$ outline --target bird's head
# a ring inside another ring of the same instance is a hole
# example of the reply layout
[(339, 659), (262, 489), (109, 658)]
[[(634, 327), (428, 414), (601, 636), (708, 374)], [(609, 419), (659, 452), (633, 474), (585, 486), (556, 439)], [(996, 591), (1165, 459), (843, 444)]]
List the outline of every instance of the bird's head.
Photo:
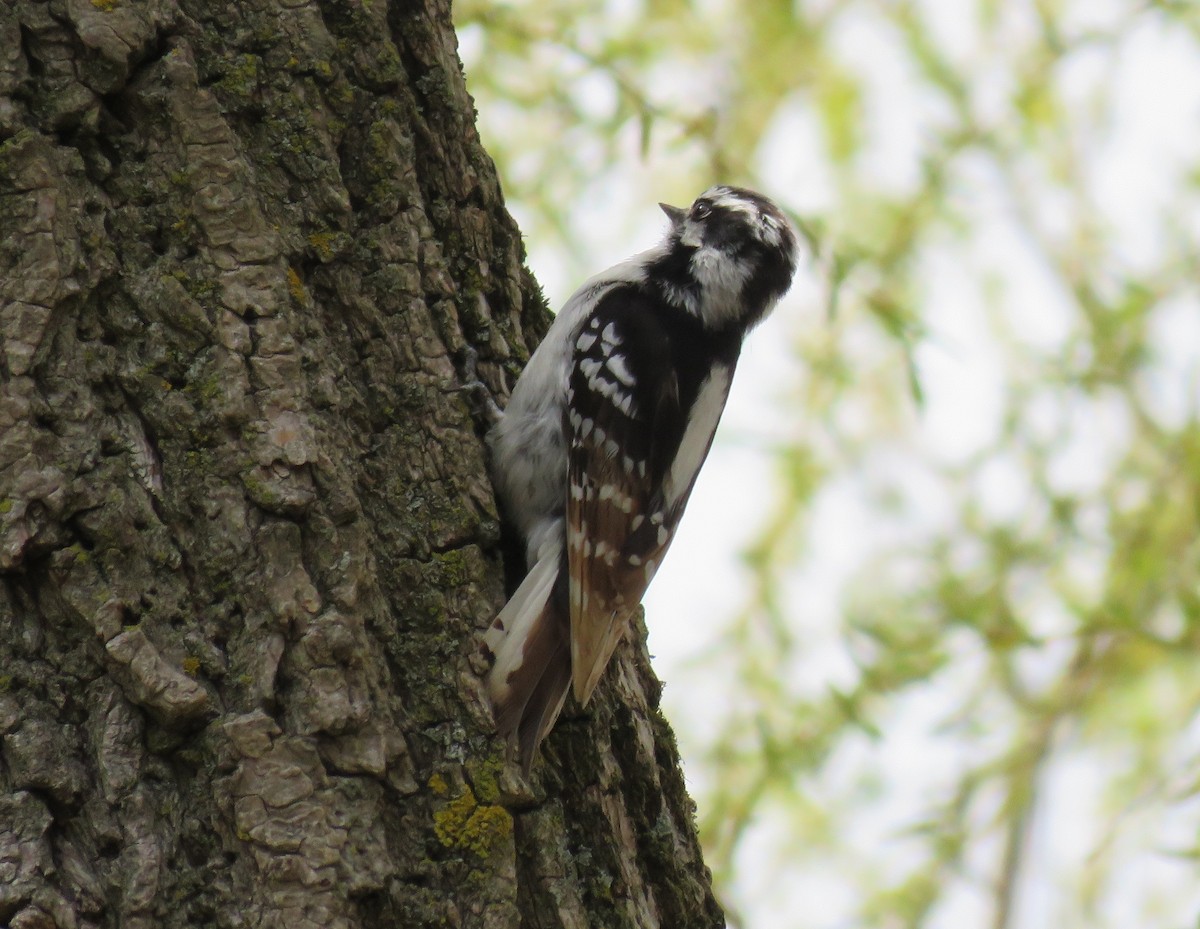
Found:
[(737, 326), (748, 329), (759, 321), (789, 288), (798, 262), (798, 237), (791, 223), (777, 206), (761, 194), (742, 188), (720, 185), (706, 190), (688, 209), (659, 204), (671, 222), (666, 244), (669, 265), (681, 279), (683, 301), (709, 328), (716, 329)]

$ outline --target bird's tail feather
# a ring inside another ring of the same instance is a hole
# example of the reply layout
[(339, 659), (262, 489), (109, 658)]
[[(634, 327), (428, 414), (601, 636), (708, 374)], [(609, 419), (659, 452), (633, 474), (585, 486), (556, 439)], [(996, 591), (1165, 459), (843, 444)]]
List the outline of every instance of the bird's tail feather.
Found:
[(515, 741), (523, 769), (528, 773), (539, 746), (561, 712), (571, 680), (571, 663), (565, 589), (560, 577), (560, 559), (557, 552), (548, 552), (535, 565), (484, 636), (484, 643), (495, 659), (487, 681), (487, 692), (492, 703), (498, 731), (504, 736)]

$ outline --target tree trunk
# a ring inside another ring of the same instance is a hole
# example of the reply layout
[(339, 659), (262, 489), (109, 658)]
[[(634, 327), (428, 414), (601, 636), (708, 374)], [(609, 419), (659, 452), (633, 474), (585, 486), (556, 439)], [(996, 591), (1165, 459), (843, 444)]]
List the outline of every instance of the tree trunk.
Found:
[(497, 518), (481, 441), (450, 359), (469, 342), (480, 349), (485, 377), (499, 390), (548, 323), (544, 306), (523, 270), (520, 240), (473, 127), (446, 0), (324, 0), (314, 3), (255, 0), (7, 0), (0, 15), (0, 679), (0, 923), (22, 928), (109, 926), (418, 927), (721, 926), (700, 856), (672, 739), (656, 708), (658, 690), (641, 643), (625, 649), (590, 711), (567, 711), (527, 787), (506, 759), (481, 696), (478, 637), (505, 598)]

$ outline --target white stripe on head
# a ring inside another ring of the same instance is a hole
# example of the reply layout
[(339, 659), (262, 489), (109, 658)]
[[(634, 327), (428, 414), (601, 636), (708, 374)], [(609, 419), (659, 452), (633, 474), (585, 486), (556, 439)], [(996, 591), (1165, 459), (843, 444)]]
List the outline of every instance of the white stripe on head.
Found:
[(701, 195), (701, 199), (708, 200), (715, 206), (742, 213), (755, 218), (760, 213), (756, 204), (746, 199), (728, 187), (719, 185), (711, 188)]
[(779, 219), (769, 211), (764, 211), (757, 201), (745, 197), (727, 186), (719, 185), (711, 188), (701, 195), (701, 199), (707, 199), (715, 206), (743, 214), (751, 220), (759, 235), (760, 240), (772, 246), (778, 246), (782, 243), (783, 230)]

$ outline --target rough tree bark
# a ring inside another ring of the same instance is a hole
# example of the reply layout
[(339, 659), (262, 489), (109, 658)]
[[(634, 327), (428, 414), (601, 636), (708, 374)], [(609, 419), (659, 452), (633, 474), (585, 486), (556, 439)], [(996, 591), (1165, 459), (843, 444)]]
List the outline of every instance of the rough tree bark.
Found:
[(528, 789), (508, 766), (480, 698), (477, 636), (504, 598), (498, 522), (480, 440), (450, 361), (467, 342), (480, 347), (485, 377), (501, 390), (548, 322), (489, 159), (478, 144), (446, 0), (7, 0), (0, 10), (0, 751), (0, 923), (14, 927), (687, 926), (722, 925), (699, 854), (672, 738), (656, 709), (658, 689), (641, 646), (626, 648), (590, 711), (567, 710)]

